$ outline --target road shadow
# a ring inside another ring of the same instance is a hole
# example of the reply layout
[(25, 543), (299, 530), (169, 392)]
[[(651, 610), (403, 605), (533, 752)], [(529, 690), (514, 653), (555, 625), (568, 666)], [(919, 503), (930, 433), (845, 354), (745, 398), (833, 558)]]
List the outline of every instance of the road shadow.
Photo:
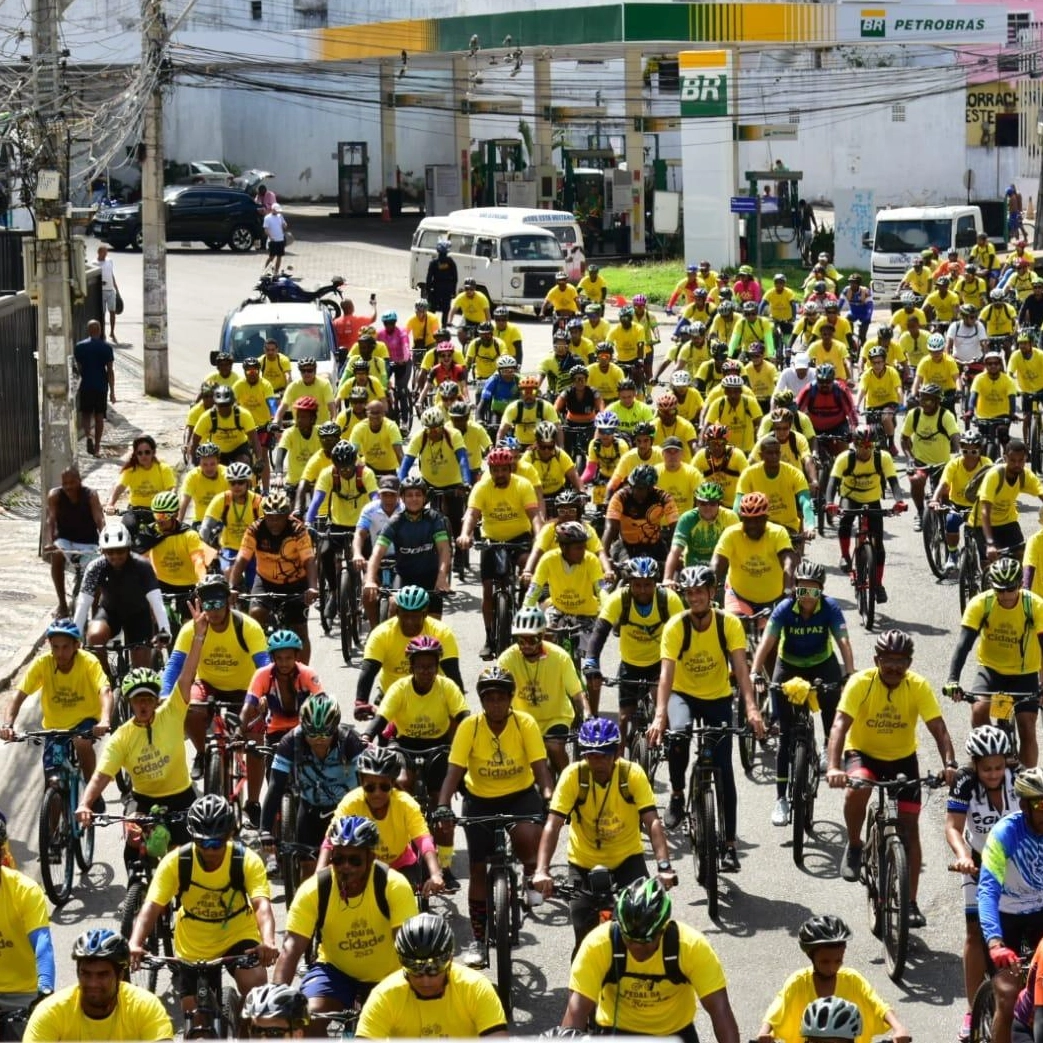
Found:
[[(941, 950), (932, 950), (924, 939), (916, 933), (911, 933), (905, 967), (902, 980), (895, 984), (909, 1003), (947, 1007), (956, 1002), (962, 994), (962, 961), (959, 955)], [(879, 968), (881, 976), (886, 974), (883, 947), (881, 942), (877, 954), (869, 960), (870, 964)]]

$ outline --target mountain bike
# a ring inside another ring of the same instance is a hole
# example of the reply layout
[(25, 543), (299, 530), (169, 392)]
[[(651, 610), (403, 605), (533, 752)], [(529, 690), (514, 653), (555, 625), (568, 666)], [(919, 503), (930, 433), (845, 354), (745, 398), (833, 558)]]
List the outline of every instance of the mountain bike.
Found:
[(821, 434), (816, 437), (814, 456), (816, 471), (819, 477), (818, 487), (813, 500), (815, 509), (818, 535), (824, 535), (827, 523), (832, 527), (834, 523), (828, 511), (825, 496), (828, 485), (828, 477), (832, 470), (837, 455), (848, 448), (849, 441), (847, 437), (827, 434)]
[(41, 881), (48, 896), (54, 905), (60, 906), (67, 902), (72, 894), (75, 864), (86, 874), (93, 864), (95, 841), (93, 825), (84, 827), (75, 818), (83, 781), (73, 738), (93, 738), (90, 734), (72, 730), (34, 730), (15, 735), (11, 742), (31, 741), (38, 746), (50, 740), (50, 763), (38, 817), (39, 852)]
[(332, 549), (334, 557), (334, 568), (331, 576), (321, 563), (328, 555), (322, 554), (320, 558), (320, 619), (324, 633), (331, 632), (334, 621), (339, 620), (341, 654), (346, 665), (350, 665), (353, 647), (362, 650), (362, 585), (361, 578), (352, 558), (352, 545), (354, 529), (334, 532), (327, 531), (320, 536)]
[(511, 646), (513, 619), (519, 599), (517, 589), (515, 557), (525, 548), (520, 544), (508, 541), (495, 541), (483, 539), (475, 541), (474, 546), (480, 550), (492, 550), (496, 557), (496, 574), (493, 580), (493, 598), (494, 608), (492, 637), (495, 654), (499, 655)]
[(951, 505), (940, 505), (933, 507), (927, 504), (923, 513), (922, 540), (928, 564), (935, 577), (940, 580), (945, 578), (949, 574), (946, 565), (949, 549), (945, 539), (945, 523), (947, 515), (953, 511), (958, 511), (964, 518), (970, 509), (962, 510)]
[[(872, 787), (876, 792), (876, 805), (867, 813), (862, 861), (861, 880), (866, 889), (868, 919), (871, 932), (883, 941), (887, 974), (896, 984), (902, 980), (908, 950), (910, 903), (910, 878), (907, 852), (901, 838), (897, 811), (894, 806), (893, 791), (916, 781), (900, 776), (894, 780), (884, 781), (849, 778), (848, 785), (853, 788)], [(935, 788), (945, 783), (942, 777), (929, 774), (918, 781), (924, 786)]]
[(1001, 459), (1009, 431), (1011, 417), (1005, 415), (987, 419), (974, 416), (971, 420), (982, 436), (982, 454), (995, 461)]
[(1030, 404), (1031, 414), (1027, 421), (1025, 439), (1028, 450), (1029, 465), (1033, 473), (1039, 473), (1040, 468), (1043, 464), (1043, 414), (1041, 414), (1041, 403), (1043, 403), (1043, 390), (1020, 395), (1022, 401)]
[(582, 474), (586, 466), (586, 453), (590, 442), (594, 435), (594, 426), (593, 422), (583, 423), (566, 420), (563, 425), (563, 432), (564, 450), (573, 461), (577, 474)]
[[(759, 741), (751, 729), (746, 727), (747, 715), (746, 701), (736, 687), (735, 695), (737, 718), (743, 729), (739, 734), (738, 743), (740, 762), (745, 773), (749, 774), (753, 768), (758, 748), (763, 751), (770, 748), (772, 732), (771, 724), (772, 710), (769, 691), (766, 685), (755, 683), (754, 688), (759, 710), (768, 732), (765, 739)], [(746, 635), (746, 656), (748, 665), (752, 663), (763, 629), (762, 621), (766, 621), (773, 611), (773, 607), (767, 607), (753, 614), (739, 616)]]
[(242, 828), (248, 781), (247, 756), (274, 756), (274, 749), (240, 737), (241, 723), (239, 713), (211, 696), (207, 703), (210, 721), (206, 737), (203, 758), (203, 793), (222, 795), (228, 800), (235, 816), (237, 830)]
[(608, 677), (601, 680), (602, 687), (619, 687), (621, 694), (625, 691), (636, 694), (637, 698), (631, 713), (623, 739), (627, 759), (640, 766), (648, 778), (650, 783), (654, 783), (654, 776), (663, 759), (663, 749), (662, 745), (650, 746), (646, 735), (655, 713), (656, 682)]
[(1015, 705), (1021, 699), (1027, 698), (1026, 694), (965, 690), (961, 687), (953, 697), (954, 701), (963, 702), (971, 705), (980, 702), (989, 704), (990, 723), (997, 727), (1006, 734), (1011, 745), (1010, 759), (1017, 760), (1019, 753), (1018, 729), (1015, 722)]
[(485, 941), (487, 963), (489, 947), (495, 948), (496, 958), (497, 992), (508, 1020), (513, 1016), (511, 945), (518, 945), (521, 925), (524, 914), (517, 863), (510, 841), (510, 827), (521, 822), (542, 822), (542, 816), (498, 814), (486, 816), (459, 817), (455, 820), (460, 826), (483, 825), (493, 828), (494, 843), (487, 860), (487, 927)]
[(961, 547), (958, 560), (958, 580), (960, 607), (961, 613), (965, 610), (967, 603), (986, 588), (988, 584), (986, 567), (983, 562), (980, 548), (975, 529), (965, 523), (961, 531)]
[[(870, 530), (870, 515), (888, 517), (905, 512), (904, 502), (899, 510), (898, 503), (889, 509), (864, 507), (843, 508), (843, 513), (856, 517), (855, 542), (852, 574), (859, 614), (866, 631), (872, 631), (874, 625), (878, 591), (880, 584), (877, 577), (878, 565), (878, 550)], [(832, 513), (840, 513), (842, 508), (831, 504)]]

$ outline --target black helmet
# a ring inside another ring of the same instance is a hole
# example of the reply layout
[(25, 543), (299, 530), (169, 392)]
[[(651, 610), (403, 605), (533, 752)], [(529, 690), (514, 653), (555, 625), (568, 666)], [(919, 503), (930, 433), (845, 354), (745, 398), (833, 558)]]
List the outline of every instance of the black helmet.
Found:
[(266, 984), (252, 988), (244, 998), (241, 1015), (245, 1019), (282, 1019), (289, 1022), (291, 1029), (310, 1023), (310, 1013), (307, 999), (299, 989), (293, 986), (284, 984)]
[(641, 464), (634, 468), (628, 477), (628, 480), (631, 487), (641, 487), (652, 488), (657, 484), (658, 478), (658, 474), (654, 466), (647, 464)]
[(220, 597), (227, 600), (230, 595), (230, 586), (226, 576), (219, 574), (209, 574), (197, 582), (196, 588), (200, 601), (204, 601)]
[(513, 696), (516, 686), (513, 674), (496, 664), (492, 664), (481, 671), (477, 679), (476, 690), (480, 699), (488, 690), (506, 690)]
[(914, 643), (912, 637), (904, 631), (897, 629), (891, 629), (879, 635), (875, 643), (875, 655), (896, 655), (912, 658), (914, 651)]
[(847, 924), (839, 917), (832, 915), (814, 915), (801, 924), (798, 934), (798, 940), (801, 948), (806, 951), (817, 946), (846, 944), (853, 934)]
[(227, 839), (235, 829), (235, 816), (227, 799), (216, 794), (207, 794), (192, 802), (187, 819), (188, 830), (193, 840)]
[(72, 954), (73, 959), (78, 962), (85, 959), (95, 959), (111, 961), (121, 971), (129, 966), (130, 958), (129, 944), (123, 936), (109, 929), (90, 929), (79, 935), (74, 943)]
[(430, 913), (422, 913), (409, 918), (403, 923), (394, 940), (394, 946), (399, 959), (406, 971), (421, 972), (435, 966), (443, 969), (452, 961), (454, 950), (454, 940), (452, 931), (444, 917)]
[(330, 453), (330, 457), (334, 464), (340, 467), (354, 467), (357, 461), (358, 451), (356, 446), (352, 443), (344, 441), (339, 441), (332, 449)]
[(672, 902), (667, 892), (658, 880), (644, 877), (635, 881), (620, 893), (616, 905), (616, 918), (623, 936), (634, 941), (645, 942), (653, 940), (669, 921), (672, 909)]
[(397, 753), (393, 749), (371, 746), (361, 753), (355, 762), (356, 771), (360, 776), (364, 774), (387, 777), (393, 779), (397, 778), (401, 770), (401, 762)]

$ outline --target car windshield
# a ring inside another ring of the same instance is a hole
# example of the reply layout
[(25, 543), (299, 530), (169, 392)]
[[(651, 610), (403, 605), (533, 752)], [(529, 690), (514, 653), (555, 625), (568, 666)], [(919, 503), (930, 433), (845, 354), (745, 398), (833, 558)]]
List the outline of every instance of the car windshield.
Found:
[(575, 225), (571, 224), (562, 224), (560, 225), (542, 225), (540, 226), (553, 233), (559, 242), (563, 244), (570, 244), (575, 243), (577, 238)]
[(563, 253), (558, 241), (554, 238), (543, 235), (515, 235), (505, 237), (501, 242), (502, 260), (551, 261), (557, 261), (563, 259)]
[(238, 326), (232, 331), (231, 351), (237, 362), (251, 356), (259, 357), (263, 353), (265, 342), (270, 339), (278, 343), (280, 351), (294, 361), (307, 357), (314, 357), (319, 363), (331, 358), (330, 347), (325, 328), (314, 323), (257, 323)]
[(950, 247), (952, 240), (952, 219), (946, 218), (933, 220), (914, 219), (896, 220), (878, 220), (876, 231), (875, 251), (883, 253), (917, 253), (932, 246), (944, 251)]

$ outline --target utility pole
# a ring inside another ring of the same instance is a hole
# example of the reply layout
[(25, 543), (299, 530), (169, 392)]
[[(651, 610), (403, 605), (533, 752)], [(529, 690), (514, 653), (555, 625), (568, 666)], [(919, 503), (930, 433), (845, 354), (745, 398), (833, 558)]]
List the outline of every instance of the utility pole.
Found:
[[(74, 463), (76, 440), (76, 411), (71, 395), (72, 322), (69, 229), (66, 202), (69, 197), (67, 131), (61, 108), (61, 56), (58, 36), (60, 11), (59, 0), (32, 0), (33, 71), (32, 92), (39, 129), (39, 141), (34, 208), (36, 220), (32, 282), (36, 289), (38, 370), (40, 393), (40, 471), (41, 499), (45, 498), (49, 489), (60, 484), (61, 471)], [(41, 511), (40, 548), (46, 543), (46, 511)]]
[(163, 101), (168, 33), (161, 0), (142, 0), (142, 66), (153, 74), (155, 86), (146, 102), (143, 141), (141, 150), (142, 194), (144, 392), (152, 396), (169, 397), (169, 387), (165, 206), (163, 200), (164, 174)]

